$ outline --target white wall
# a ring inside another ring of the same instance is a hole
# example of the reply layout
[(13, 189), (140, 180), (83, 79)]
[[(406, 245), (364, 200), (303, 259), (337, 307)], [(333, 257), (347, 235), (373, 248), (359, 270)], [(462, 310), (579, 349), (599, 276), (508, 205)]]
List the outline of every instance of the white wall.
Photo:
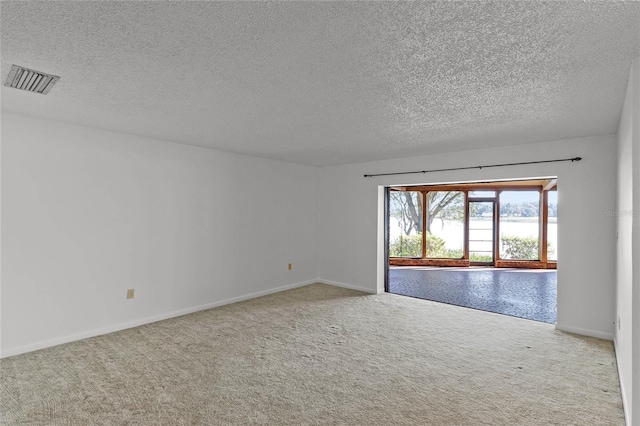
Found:
[[(612, 135), (479, 150), (323, 168), (319, 177), (319, 218), (318, 231), (319, 276), (322, 281), (344, 283), (374, 291), (382, 291), (382, 266), (384, 262), (381, 248), (383, 227), (381, 221), (381, 186), (396, 184), (434, 183), (550, 176), (558, 176), (558, 220), (559, 258), (558, 281), (558, 328), (608, 339), (613, 339), (614, 320), (615, 220), (605, 215), (605, 210), (615, 210), (615, 181), (616, 137)], [(576, 157), (583, 157), (582, 161), (398, 176), (363, 178), (363, 174), (410, 171)]]
[[(316, 169), (16, 115), (3, 112), (1, 172), (2, 197), (1, 328), (1, 355), (7, 356), (285, 288), (318, 280), (374, 292), (382, 290), (382, 187), (388, 185), (559, 176), (558, 328), (604, 338), (613, 338), (615, 311), (615, 219), (604, 212), (616, 210), (616, 136), (602, 136)], [(364, 178), (364, 174), (428, 169), (571, 157), (582, 156), (583, 161), (390, 177)], [(136, 299), (125, 300), (126, 288), (136, 288)], [(294, 263), (293, 271), (285, 270), (288, 262)]]
[(640, 129), (640, 59), (637, 59), (632, 67), (623, 110), (617, 133), (618, 139), (617, 172), (617, 199), (616, 218), (618, 235), (616, 273), (616, 316), (620, 320), (615, 332), (615, 342), (620, 380), (628, 425), (640, 423), (640, 270), (638, 263), (640, 258)]
[[(2, 176), (1, 347), (3, 357), (155, 320), (312, 281), (317, 277), (316, 224), (317, 169), (311, 168), (16, 115), (2, 113)], [(126, 301), (126, 289), (135, 287), (135, 299)], [(289, 262), (293, 263), (293, 271), (286, 270)]]

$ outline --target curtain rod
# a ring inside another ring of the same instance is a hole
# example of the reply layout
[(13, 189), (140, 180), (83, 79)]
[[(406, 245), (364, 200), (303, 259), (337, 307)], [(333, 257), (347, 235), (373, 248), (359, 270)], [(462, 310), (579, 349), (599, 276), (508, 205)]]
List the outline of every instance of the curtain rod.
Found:
[(491, 165), (475, 166), (452, 168), (439, 169), (418, 171), (402, 172), (387, 173), (369, 174), (364, 175), (365, 178), (371, 177), (382, 176), (401, 175), (425, 173), (448, 171), (452, 171), (474, 169), (478, 169), (509, 166), (522, 165), (546, 163), (561, 162), (572, 161), (570, 162), (579, 161), (583, 158), (579, 157), (573, 157), (575, 158), (570, 158), (549, 160), (533, 161), (513, 163), (495, 164)]

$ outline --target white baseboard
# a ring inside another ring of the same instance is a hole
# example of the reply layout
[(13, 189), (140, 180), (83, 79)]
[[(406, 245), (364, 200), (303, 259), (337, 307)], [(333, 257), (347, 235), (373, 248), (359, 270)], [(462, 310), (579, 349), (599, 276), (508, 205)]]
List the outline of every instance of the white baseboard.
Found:
[(22, 346), (5, 349), (0, 349), (0, 358), (4, 358), (55, 346), (62, 344), (97, 336), (127, 329), (159, 321), (184, 315), (216, 307), (234, 303), (291, 289), (304, 286), (318, 282), (318, 280), (310, 280), (302, 282), (291, 284), (257, 292), (213, 302), (188, 308), (169, 312), (128, 322), (108, 326), (47, 340), (37, 342)]
[(598, 338), (606, 340), (613, 341), (614, 337), (613, 333), (610, 333), (593, 330), (570, 326), (560, 325), (562, 324), (556, 324), (556, 329), (562, 331), (568, 332), (581, 335)]
[(319, 278), (316, 282), (323, 284), (326, 284), (339, 287), (355, 290), (371, 294), (377, 294), (377, 292), (378, 291), (367, 288), (339, 282)]
[(631, 426), (630, 419), (630, 413), (628, 412), (627, 395), (625, 389), (625, 383), (620, 375), (620, 364), (618, 356), (618, 348), (616, 338), (613, 339), (614, 345), (614, 349), (616, 360), (617, 369), (619, 377), (619, 381), (621, 392), (622, 402), (625, 419), (625, 423), (627, 426)]

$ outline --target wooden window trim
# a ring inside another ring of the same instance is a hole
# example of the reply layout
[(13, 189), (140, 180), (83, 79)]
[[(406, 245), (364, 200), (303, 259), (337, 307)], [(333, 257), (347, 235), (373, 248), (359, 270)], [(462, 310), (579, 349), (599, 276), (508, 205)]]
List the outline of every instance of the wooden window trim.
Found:
[[(547, 180), (539, 180), (499, 182), (460, 184), (393, 187), (389, 190), (421, 192), (422, 196), (422, 258), (389, 258), (389, 264), (395, 266), (458, 266), (485, 265), (487, 263), (469, 262), (469, 229), (470, 225), (469, 208), (470, 202), (494, 202), (493, 218), (494, 234), (494, 266), (508, 268), (553, 269), (557, 269), (557, 261), (548, 261), (548, 190), (557, 190), (557, 179), (549, 179)], [(501, 259), (499, 250), (500, 242), (500, 196), (503, 191), (538, 191), (540, 195), (539, 230), (539, 260), (519, 260)], [(434, 191), (453, 191), (462, 192), (464, 196), (463, 253), (463, 259), (427, 258), (427, 249), (428, 193)], [(469, 197), (469, 192), (475, 190), (496, 191), (496, 197)]]
[(426, 239), (427, 232), (426, 227), (427, 229), (427, 195), (428, 191), (421, 191), (422, 197), (422, 259), (427, 259), (427, 237)]
[(546, 265), (548, 257), (548, 190), (543, 189), (540, 194), (540, 198), (541, 200), (540, 205), (541, 210), (539, 216), (540, 242), (539, 250), (540, 252), (540, 261)]

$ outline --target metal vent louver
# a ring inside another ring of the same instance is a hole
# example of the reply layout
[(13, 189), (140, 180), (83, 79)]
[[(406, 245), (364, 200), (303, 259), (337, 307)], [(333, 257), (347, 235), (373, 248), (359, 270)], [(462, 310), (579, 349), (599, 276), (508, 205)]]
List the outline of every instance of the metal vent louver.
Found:
[(14, 64), (12, 66), (5, 82), (5, 86), (37, 93), (47, 94), (60, 78), (60, 77), (25, 68)]

